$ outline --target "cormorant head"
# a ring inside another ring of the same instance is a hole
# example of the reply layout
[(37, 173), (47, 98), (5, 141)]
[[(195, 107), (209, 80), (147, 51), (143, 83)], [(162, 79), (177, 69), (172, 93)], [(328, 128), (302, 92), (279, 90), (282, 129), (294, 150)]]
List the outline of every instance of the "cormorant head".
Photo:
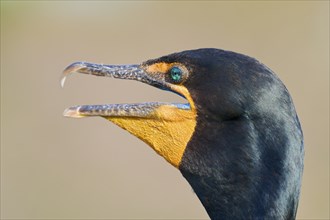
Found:
[(207, 120), (214, 120), (218, 122), (240, 117), (247, 117), (260, 111), (272, 108), (278, 108), (276, 100), (269, 100), (280, 98), (286, 90), (273, 74), (263, 65), (254, 59), (237, 53), (216, 49), (198, 49), (167, 55), (157, 59), (149, 60), (139, 65), (111, 65), (95, 64), (84, 62), (77, 62), (72, 64), (65, 69), (62, 84), (67, 75), (74, 72), (99, 76), (103, 76), (140, 81), (164, 90), (171, 91), (180, 95), (187, 99), (188, 104), (166, 103), (151, 103), (104, 105), (76, 106), (67, 109), (63, 115), (73, 117), (101, 116), (115, 123), (149, 144), (158, 153), (174, 166), (178, 167), (185, 149), (194, 131), (197, 121), (197, 117)]
[[(192, 186), (211, 217), (218, 218), (225, 218), (235, 213), (237, 218), (245, 218), (247, 213), (252, 217), (294, 217), (298, 201), (303, 163), (303, 145), (301, 128), (290, 96), (284, 85), (272, 71), (253, 58), (233, 52), (216, 49), (196, 49), (172, 54), (144, 62), (138, 65), (108, 65), (77, 62), (72, 64), (65, 69), (62, 85), (66, 76), (74, 72), (99, 76), (107, 76), (115, 78), (135, 80), (178, 94), (187, 100), (187, 104), (153, 102), (153, 103), (90, 105), (69, 107), (63, 114), (69, 117), (101, 116), (125, 129), (145, 142), (170, 163), (179, 169)], [(266, 209), (270, 214), (266, 215)]]

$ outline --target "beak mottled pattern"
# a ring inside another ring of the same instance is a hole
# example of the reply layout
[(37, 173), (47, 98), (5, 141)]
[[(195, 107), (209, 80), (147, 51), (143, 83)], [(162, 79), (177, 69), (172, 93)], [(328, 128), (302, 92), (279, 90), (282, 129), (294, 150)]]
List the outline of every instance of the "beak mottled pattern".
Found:
[(189, 104), (182, 104), (154, 102), (150, 102), (146, 103), (126, 104), (117, 104), (95, 105), (84, 105), (74, 106), (66, 109), (63, 114), (65, 117), (80, 118), (90, 116), (113, 117), (128, 117), (149, 118), (155, 115), (152, 115), (158, 107), (162, 106), (175, 107), (179, 109), (185, 110), (189, 110), (190, 108)]
[(63, 72), (61, 80), (61, 85), (63, 88), (66, 77), (74, 73), (79, 73), (97, 76), (110, 77), (121, 79), (135, 80), (152, 85), (159, 88), (164, 88), (167, 86), (161, 83), (162, 74), (153, 74), (151, 78), (144, 68), (140, 65), (132, 64), (134, 65), (110, 65), (98, 64), (83, 62), (75, 62), (68, 66)]

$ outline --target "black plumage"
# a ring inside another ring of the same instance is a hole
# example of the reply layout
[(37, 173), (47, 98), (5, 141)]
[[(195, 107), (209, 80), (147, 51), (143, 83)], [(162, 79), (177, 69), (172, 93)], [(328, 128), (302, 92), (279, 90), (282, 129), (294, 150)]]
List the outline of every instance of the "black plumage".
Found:
[(212, 219), (285, 219), (294, 219), (298, 204), (303, 164), (303, 141), (301, 128), (290, 96), (286, 88), (274, 73), (264, 65), (252, 58), (236, 53), (213, 49), (203, 49), (171, 55), (158, 60), (184, 63), (194, 71), (191, 76), (184, 84), (188, 89), (197, 107), (197, 124), (194, 134), (188, 144), (181, 162), (180, 169), (183, 175), (190, 183)]

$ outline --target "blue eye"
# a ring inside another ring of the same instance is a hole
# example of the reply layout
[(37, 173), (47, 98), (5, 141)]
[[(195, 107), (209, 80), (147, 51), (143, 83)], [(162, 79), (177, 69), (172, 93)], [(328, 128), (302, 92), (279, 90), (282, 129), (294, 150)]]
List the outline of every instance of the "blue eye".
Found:
[(170, 77), (171, 79), (174, 83), (178, 83), (182, 81), (183, 77), (183, 71), (178, 67), (172, 67), (169, 72)]

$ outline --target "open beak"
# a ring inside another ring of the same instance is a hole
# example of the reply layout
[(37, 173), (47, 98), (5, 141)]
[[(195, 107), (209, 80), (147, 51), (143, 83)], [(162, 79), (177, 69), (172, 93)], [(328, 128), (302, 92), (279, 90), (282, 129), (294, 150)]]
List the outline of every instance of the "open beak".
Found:
[(140, 65), (109, 65), (95, 64), (83, 62), (76, 62), (67, 67), (64, 71), (61, 83), (62, 87), (67, 76), (73, 73), (77, 73), (88, 74), (98, 76), (104, 76), (122, 79), (136, 80), (156, 87), (164, 90), (168, 90), (178, 94), (184, 97), (188, 100), (187, 104), (153, 102), (133, 104), (116, 104), (94, 105), (80, 105), (67, 108), (64, 112), (64, 116), (78, 118), (92, 116), (100, 116), (114, 123), (142, 140), (152, 147), (155, 151), (173, 165), (178, 168), (186, 146), (192, 135), (196, 124), (196, 111), (191, 97), (187, 88), (182, 85), (176, 85), (166, 82), (165, 78), (167, 73), (167, 64), (162, 63), (158, 63), (152, 66)]
[[(164, 74), (158, 73), (148, 73), (145, 66), (141, 65), (110, 65), (96, 64), (84, 62), (75, 62), (68, 66), (63, 72), (63, 76), (61, 80), (61, 85), (63, 88), (66, 77), (74, 73), (79, 73), (97, 76), (109, 77), (121, 79), (136, 80), (153, 86), (165, 90), (171, 91), (185, 97), (180, 91), (170, 84), (166, 83), (164, 79)], [(113, 117), (135, 117), (146, 118), (155, 117), (157, 112), (155, 110), (161, 107), (165, 106), (170, 109), (175, 108), (183, 110), (190, 110), (190, 104), (174, 103), (148, 102), (149, 103), (125, 104), (115, 104), (93, 105), (82, 105), (70, 107), (64, 111), (63, 115), (67, 117), (78, 118), (90, 116)]]

